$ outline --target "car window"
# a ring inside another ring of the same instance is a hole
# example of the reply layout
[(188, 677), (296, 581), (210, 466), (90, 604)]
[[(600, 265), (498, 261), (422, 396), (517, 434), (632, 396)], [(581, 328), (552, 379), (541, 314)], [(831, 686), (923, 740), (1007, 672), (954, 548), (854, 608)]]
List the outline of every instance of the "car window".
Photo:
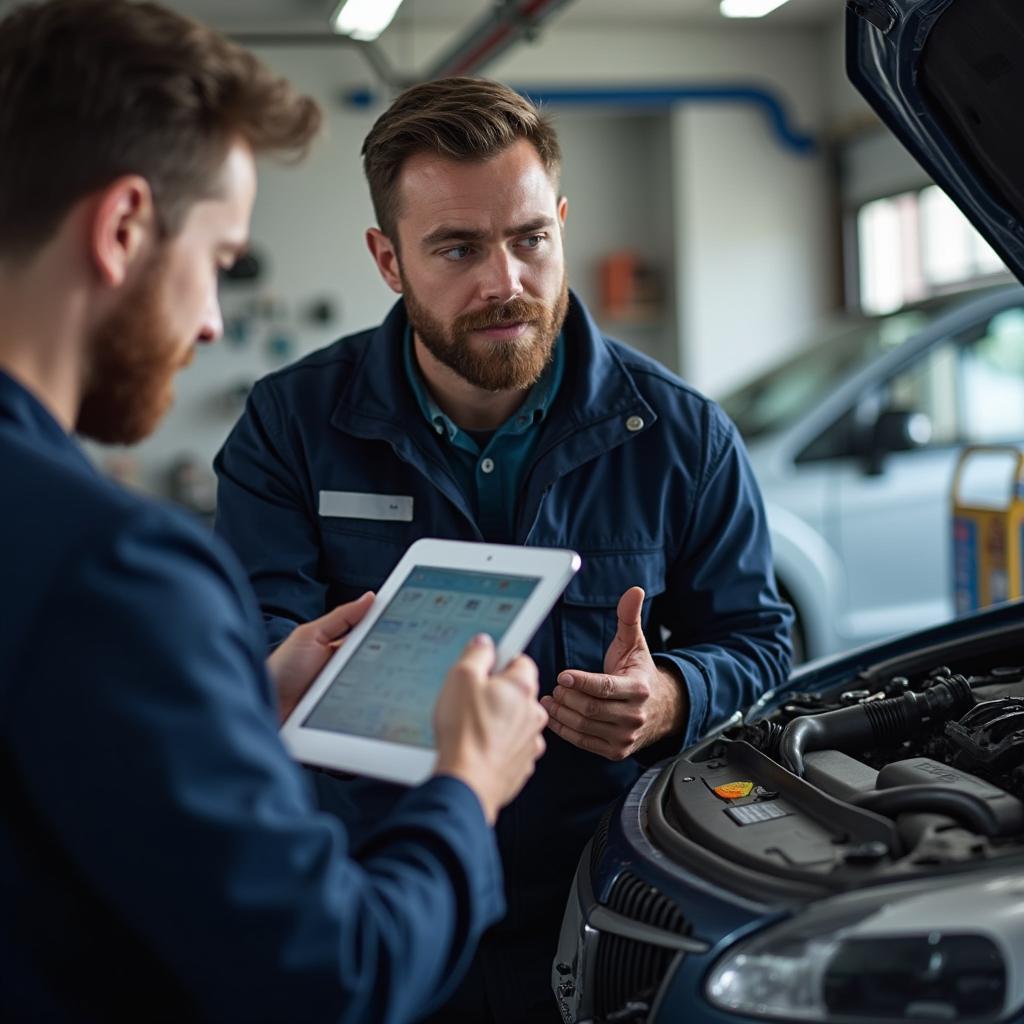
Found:
[(958, 388), (958, 344), (952, 340), (933, 347), (910, 367), (890, 380), (882, 409), (924, 414), (931, 426), (931, 444), (938, 445), (956, 443), (960, 435), (957, 394)]
[(838, 328), (834, 325), (827, 337), (722, 399), (721, 404), (747, 441), (769, 432), (783, 429), (829, 394), (853, 373), (881, 352), (895, 347), (922, 328), (944, 305), (937, 304), (932, 308), (910, 310)]
[(970, 443), (987, 443), (1024, 440), (1024, 309), (1014, 308), (1001, 313), (990, 321), (983, 336), (963, 347), (961, 355), (961, 397), (964, 440)]
[(1011, 307), (965, 333), (933, 345), (920, 358), (888, 380), (882, 389), (866, 396), (803, 451), (797, 461), (806, 462), (864, 454), (878, 413), (892, 411), (924, 415), (930, 428), (929, 446), (1024, 441), (1024, 307)]
[(912, 366), (889, 382), (883, 408), (923, 413), (931, 424), (931, 446), (966, 443), (987, 443), (1024, 440), (1024, 309), (1015, 307), (1001, 312), (979, 328), (934, 347)]

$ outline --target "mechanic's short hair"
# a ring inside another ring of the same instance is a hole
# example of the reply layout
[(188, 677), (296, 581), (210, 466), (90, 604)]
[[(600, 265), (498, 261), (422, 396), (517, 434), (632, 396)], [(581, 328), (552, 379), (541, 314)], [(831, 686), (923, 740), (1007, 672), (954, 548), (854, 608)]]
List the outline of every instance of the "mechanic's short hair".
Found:
[(152, 188), (159, 226), (166, 237), (177, 233), (191, 204), (211, 194), (230, 144), (241, 137), (258, 153), (269, 152), (300, 159), (320, 126), (321, 110), (251, 54), (205, 26), (153, 3), (124, 0), (48, 0), (20, 6), (0, 21), (0, 257), (30, 255), (50, 237), (75, 202), (126, 174), (141, 174)]
[(406, 159), (426, 152), (457, 161), (478, 162), (494, 157), (521, 139), (532, 143), (556, 188), (561, 168), (561, 151), (552, 123), (534, 104), (509, 87), (491, 80), (467, 77), (452, 77), (416, 85), (401, 93), (375, 123), (363, 145), (364, 168), (380, 230), (397, 243), (396, 225), (399, 214), (398, 179)]

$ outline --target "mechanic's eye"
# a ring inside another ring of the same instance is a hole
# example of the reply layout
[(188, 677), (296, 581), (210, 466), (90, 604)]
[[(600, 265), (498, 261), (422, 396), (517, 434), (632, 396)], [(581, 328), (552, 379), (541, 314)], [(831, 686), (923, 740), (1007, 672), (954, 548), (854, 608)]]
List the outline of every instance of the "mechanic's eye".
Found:
[(535, 234), (520, 240), (518, 244), (522, 247), (529, 249), (537, 249), (545, 239), (547, 237), (542, 234)]
[(469, 246), (463, 245), (444, 250), (441, 254), (446, 260), (453, 262), (458, 262), (463, 260), (470, 254), (471, 250)]

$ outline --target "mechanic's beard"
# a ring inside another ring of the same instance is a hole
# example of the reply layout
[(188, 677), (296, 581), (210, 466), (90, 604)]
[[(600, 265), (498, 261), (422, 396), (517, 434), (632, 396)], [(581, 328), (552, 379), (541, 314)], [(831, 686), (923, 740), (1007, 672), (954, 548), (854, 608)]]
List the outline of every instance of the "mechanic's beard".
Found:
[[(433, 316), (417, 298), (403, 274), (403, 295), (410, 323), (427, 350), (439, 361), (475, 387), (492, 392), (529, 389), (536, 382), (551, 359), (555, 342), (564, 323), (568, 305), (567, 277), (563, 276), (560, 293), (553, 306), (516, 299), (474, 313), (458, 316), (448, 328)], [(531, 329), (523, 337), (507, 341), (497, 341), (484, 348), (485, 342), (470, 337), (473, 330), (526, 321), (531, 323)]]
[(90, 347), (90, 373), (76, 423), (77, 432), (104, 444), (131, 444), (151, 435), (173, 401), (173, 376), (191, 358), (192, 346), (184, 354), (182, 340), (173, 336), (163, 302), (164, 263), (156, 257), (130, 292), (93, 334)]

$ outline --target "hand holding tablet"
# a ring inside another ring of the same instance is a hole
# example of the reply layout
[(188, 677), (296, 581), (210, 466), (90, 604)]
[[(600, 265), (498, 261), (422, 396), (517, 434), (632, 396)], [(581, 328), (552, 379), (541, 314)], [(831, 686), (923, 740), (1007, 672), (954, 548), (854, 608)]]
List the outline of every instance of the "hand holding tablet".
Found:
[(282, 737), (296, 758), (304, 762), (414, 784), (433, 772), (437, 760), (432, 714), (446, 674), (472, 638), (483, 631), (495, 637), (497, 666), (503, 667), (526, 645), (580, 564), (578, 554), (560, 550), (426, 540), (414, 544), (382, 587), (372, 608), (315, 680), (282, 728)]
[(489, 637), (481, 635), (470, 642), (459, 661), (449, 670), (434, 712), (434, 721), (438, 752), (436, 773), (458, 777), (477, 793), (489, 823), (493, 824), (499, 810), (514, 798), (531, 775), (536, 761), (546, 748), (541, 734), (548, 721), (547, 713), (537, 701), (538, 683), (536, 664), (524, 655), (516, 658), (499, 674), (493, 676), (495, 650)]

